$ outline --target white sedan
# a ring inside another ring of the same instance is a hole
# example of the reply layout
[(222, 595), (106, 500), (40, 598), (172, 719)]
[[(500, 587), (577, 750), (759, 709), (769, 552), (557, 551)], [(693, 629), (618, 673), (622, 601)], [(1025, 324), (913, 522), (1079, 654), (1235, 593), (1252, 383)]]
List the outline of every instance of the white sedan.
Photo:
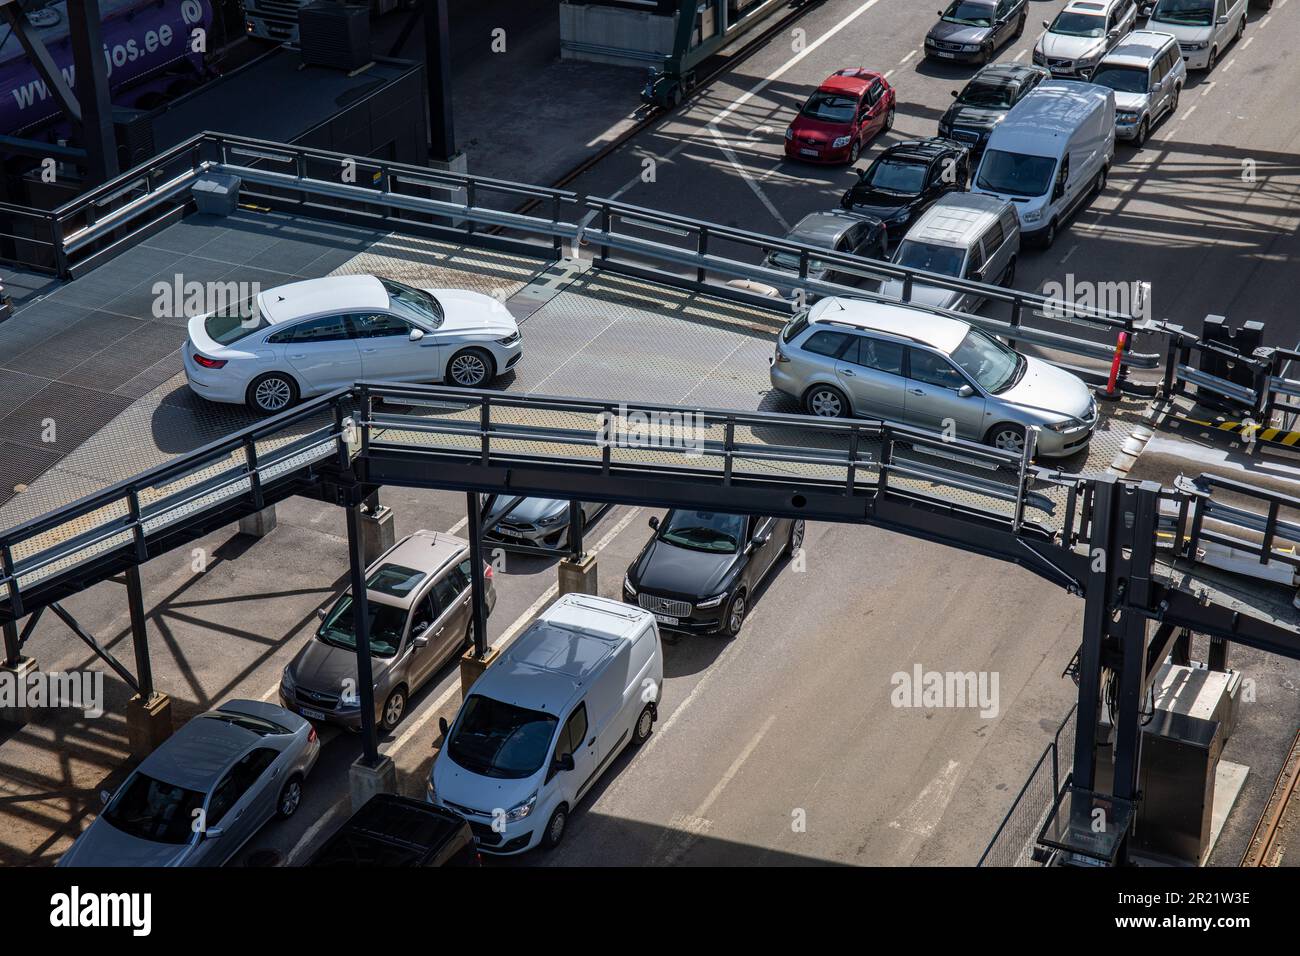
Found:
[(213, 402), (244, 403), (258, 413), (275, 414), (303, 398), (326, 393), (362, 381), (445, 382), (462, 387), (482, 387), (516, 364), (523, 351), (518, 324), (501, 302), (485, 294), (451, 289), (417, 289), (391, 279), (368, 276), (339, 276), (300, 281), (260, 292), (253, 299), (190, 319), (183, 359), (188, 383), (193, 392)]

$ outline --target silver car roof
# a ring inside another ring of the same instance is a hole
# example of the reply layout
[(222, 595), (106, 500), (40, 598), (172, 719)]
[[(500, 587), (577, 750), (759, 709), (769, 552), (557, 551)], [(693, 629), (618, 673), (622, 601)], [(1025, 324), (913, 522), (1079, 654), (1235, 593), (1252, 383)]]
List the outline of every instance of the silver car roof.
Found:
[(927, 345), (949, 355), (971, 329), (967, 323), (912, 306), (837, 297), (829, 297), (820, 301), (809, 311), (809, 322), (816, 324), (842, 324), (869, 331), (875, 331)]
[(1129, 34), (1114, 48), (1103, 57), (1100, 64), (1143, 67), (1147, 67), (1177, 40), (1172, 34), (1149, 31), (1134, 31)]
[[(439, 571), (450, 561), (468, 548), (468, 540), (443, 532), (419, 530), (400, 541), (367, 569), (367, 579), (384, 565), (395, 565), (421, 572), (426, 580)], [(399, 608), (408, 609), (422, 588), (416, 587), (402, 597), (391, 594), (368, 589), (368, 599)]]
[(139, 771), (152, 778), (187, 789), (205, 793), (212, 789), (231, 765), (257, 742), (265, 738), (250, 730), (219, 719), (209, 719), (205, 713), (189, 720), (140, 764)]
[(904, 239), (965, 248), (972, 244), (975, 238), (1004, 212), (1009, 203), (993, 196), (976, 193), (950, 193), (939, 200), (923, 213), (908, 231)]

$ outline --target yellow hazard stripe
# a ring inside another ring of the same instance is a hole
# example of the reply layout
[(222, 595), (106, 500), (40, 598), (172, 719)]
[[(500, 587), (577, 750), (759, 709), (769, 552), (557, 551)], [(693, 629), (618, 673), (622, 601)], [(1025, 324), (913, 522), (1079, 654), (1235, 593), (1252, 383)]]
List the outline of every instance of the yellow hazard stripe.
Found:
[(1240, 432), (1244, 435), (1248, 427), (1254, 429), (1256, 438), (1261, 441), (1293, 447), (1300, 443), (1300, 431), (1286, 431), (1273, 427), (1262, 428), (1257, 425), (1248, 426), (1243, 422), (1231, 421), (1215, 422), (1186, 418), (1182, 420), (1190, 424), (1231, 433)]

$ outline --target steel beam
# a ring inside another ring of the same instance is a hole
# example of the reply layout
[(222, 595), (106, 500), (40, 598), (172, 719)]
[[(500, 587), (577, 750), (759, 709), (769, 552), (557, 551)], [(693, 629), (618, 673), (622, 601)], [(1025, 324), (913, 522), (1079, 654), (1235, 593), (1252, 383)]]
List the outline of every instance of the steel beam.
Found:
[(2, 664), (6, 667), (15, 667), (21, 661), (21, 643), (16, 623), (5, 621), (1, 627), (3, 639), (4, 657)]
[(456, 154), (452, 107), (452, 86), (449, 21), (447, 0), (424, 0), (425, 50), (425, 67), (429, 113), (430, 159), (447, 162)]
[(1080, 649), (1078, 707), (1072, 779), (1075, 786), (1091, 792), (1095, 785), (1095, 745), (1100, 703), (1103, 649), (1111, 603), (1109, 566), (1116, 509), (1117, 485), (1114, 475), (1101, 475), (1094, 484), (1088, 545), (1089, 570), (1086, 581), (1082, 644)]
[(467, 492), (466, 499), (467, 514), (469, 521), (468, 529), (470, 545), (473, 647), (475, 656), (481, 660), (487, 654), (486, 623), (486, 589), (484, 573), (485, 563), (483, 558), (482, 539), (482, 517), (480, 509), (479, 496), (476, 492)]
[(362, 499), (355, 488), (345, 504), (353, 620), (357, 669), (357, 692), (360, 703), (363, 755), (362, 759), (365, 765), (374, 768), (379, 762), (373, 675), (370, 647), (368, 600), (363, 549), (360, 528)]
[(93, 185), (99, 185), (118, 175), (119, 169), (107, 72), (101, 37), (101, 15), (98, 0), (67, 0), (66, 4), (76, 81), (81, 94), (79, 101), (81, 109), (80, 126), (82, 145), (87, 151), (88, 175)]
[(136, 693), (140, 693), (140, 687), (136, 677), (89, 633), (80, 624), (80, 623), (56, 601), (49, 606), (72, 632), (77, 637), (81, 640), (101, 659)]
[(143, 605), (143, 595), (138, 565), (126, 568), (125, 577), (138, 685), (138, 691), (143, 701), (147, 703), (153, 697), (154, 689), (148, 644), (147, 619)]

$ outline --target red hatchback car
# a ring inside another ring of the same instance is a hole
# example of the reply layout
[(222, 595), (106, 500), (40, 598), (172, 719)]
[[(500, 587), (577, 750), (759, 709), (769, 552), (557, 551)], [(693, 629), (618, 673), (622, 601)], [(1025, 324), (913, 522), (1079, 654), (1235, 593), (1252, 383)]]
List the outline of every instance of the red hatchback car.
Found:
[(875, 135), (892, 127), (895, 110), (895, 91), (880, 73), (857, 68), (840, 70), (828, 77), (804, 104), (785, 134), (785, 153), (788, 158), (821, 163), (855, 163), (863, 146)]

